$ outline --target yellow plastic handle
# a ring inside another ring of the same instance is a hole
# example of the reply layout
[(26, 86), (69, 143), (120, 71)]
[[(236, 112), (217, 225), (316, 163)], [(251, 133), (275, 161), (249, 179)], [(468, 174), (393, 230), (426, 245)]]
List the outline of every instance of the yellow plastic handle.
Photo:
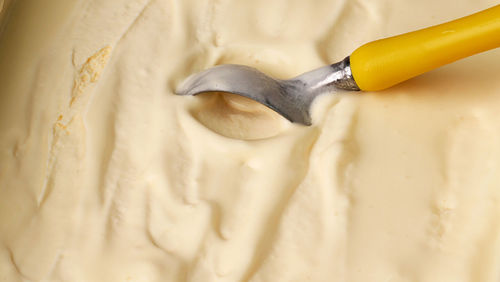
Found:
[(350, 58), (352, 74), (360, 89), (366, 91), (373, 91), (385, 89), (418, 75), (465, 57), (495, 48), (500, 47), (500, 4), (483, 11), (443, 24), (389, 38), (379, 40), (365, 44), (354, 51)]

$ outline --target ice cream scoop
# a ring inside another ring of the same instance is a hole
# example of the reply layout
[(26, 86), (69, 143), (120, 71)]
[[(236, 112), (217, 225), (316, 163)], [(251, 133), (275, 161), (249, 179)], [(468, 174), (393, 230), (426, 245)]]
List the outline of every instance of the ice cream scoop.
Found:
[(382, 90), (421, 74), (463, 58), (495, 48), (500, 47), (500, 4), (489, 9), (446, 23), (392, 37), (370, 42), (358, 48), (349, 56), (340, 62), (313, 70), (288, 80), (274, 79), (251, 67), (239, 65), (219, 65), (188, 77), (175, 92), (180, 95), (194, 95), (207, 92), (228, 92), (247, 97), (263, 104), (279, 113), (290, 121), (307, 125), (311, 124), (310, 108), (313, 101), (318, 95), (326, 93), (335, 93), (337, 89), (371, 91)]

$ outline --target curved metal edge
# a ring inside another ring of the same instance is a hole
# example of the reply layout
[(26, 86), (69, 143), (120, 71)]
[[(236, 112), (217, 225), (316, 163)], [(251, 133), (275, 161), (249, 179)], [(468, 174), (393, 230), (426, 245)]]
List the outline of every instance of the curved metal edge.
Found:
[(335, 72), (336, 71), (340, 72), (341, 76), (336, 80), (332, 82), (336, 87), (341, 89), (355, 91), (359, 91), (361, 90), (355, 81), (352, 72), (350, 65), (350, 56), (347, 56), (345, 59), (337, 63), (331, 65)]

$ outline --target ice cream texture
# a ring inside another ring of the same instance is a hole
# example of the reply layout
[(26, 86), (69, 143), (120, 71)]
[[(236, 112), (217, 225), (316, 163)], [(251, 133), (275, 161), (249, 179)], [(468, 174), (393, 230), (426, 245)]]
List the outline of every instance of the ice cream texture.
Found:
[(343, 93), (322, 96), (314, 103), (312, 127), (293, 125), (270, 110), (245, 99), (224, 94), (180, 98), (172, 92), (187, 75), (221, 63), (247, 64), (277, 78), (288, 78), (343, 58), (363, 43), (451, 20), (498, 4), (494, 0), (423, 1), (356, 0), (272, 1), (186, 0), (27, 0), (2, 2), (4, 23), (0, 37), (0, 281), (281, 281), (500, 282), (500, 145), (500, 50), (493, 50), (452, 64), (406, 82), (388, 90), (375, 93)]

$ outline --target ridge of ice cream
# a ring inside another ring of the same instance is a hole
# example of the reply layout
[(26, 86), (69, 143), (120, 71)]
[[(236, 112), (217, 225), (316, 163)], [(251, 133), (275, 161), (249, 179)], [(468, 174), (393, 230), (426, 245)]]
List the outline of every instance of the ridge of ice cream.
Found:
[(234, 94), (218, 92), (219, 93), (204, 93), (199, 96), (202, 99), (200, 105), (193, 108), (192, 112), (194, 117), (207, 127), (215, 132), (227, 137), (246, 140), (258, 140), (275, 136), (291, 126), (290, 122), (285, 119), (277, 113), (263, 105), (245, 97), (239, 96)]

